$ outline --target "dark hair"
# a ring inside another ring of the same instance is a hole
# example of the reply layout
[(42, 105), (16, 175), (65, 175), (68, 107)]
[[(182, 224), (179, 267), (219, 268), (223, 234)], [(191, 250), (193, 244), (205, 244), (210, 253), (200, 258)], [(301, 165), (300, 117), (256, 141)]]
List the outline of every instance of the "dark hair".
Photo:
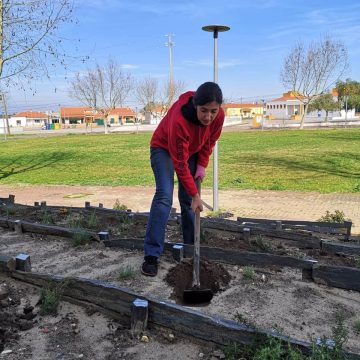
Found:
[(223, 101), (223, 97), (221, 89), (217, 83), (211, 82), (206, 82), (199, 86), (199, 87), (196, 91), (196, 92), (193, 98), (193, 102), (195, 106), (201, 105), (205, 105), (206, 104), (214, 101), (221, 105)]

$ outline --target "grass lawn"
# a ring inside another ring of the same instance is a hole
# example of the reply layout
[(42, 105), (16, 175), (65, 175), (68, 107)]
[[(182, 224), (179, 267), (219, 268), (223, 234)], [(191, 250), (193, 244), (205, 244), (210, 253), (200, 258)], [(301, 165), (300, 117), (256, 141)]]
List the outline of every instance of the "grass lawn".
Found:
[[(247, 132), (224, 132), (219, 142), (219, 188), (224, 189), (258, 189), (339, 192), (360, 192), (360, 129), (327, 129), (322, 130), (251, 131)], [(150, 133), (140, 134), (112, 134), (72, 135), (32, 138), (24, 137), (0, 142), (0, 184), (21, 184), (114, 185), (155, 185), (149, 162), (149, 149)], [(210, 161), (204, 186), (212, 187), (212, 161)]]

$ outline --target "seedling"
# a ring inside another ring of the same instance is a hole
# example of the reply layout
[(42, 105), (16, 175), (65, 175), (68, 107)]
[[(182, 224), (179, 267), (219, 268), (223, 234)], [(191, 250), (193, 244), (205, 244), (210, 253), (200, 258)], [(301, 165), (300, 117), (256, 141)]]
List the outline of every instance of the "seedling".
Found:
[(136, 272), (135, 268), (131, 265), (129, 264), (125, 264), (127, 265), (124, 265), (120, 268), (118, 276), (119, 280), (127, 280), (135, 277), (136, 273)]
[(254, 267), (250, 266), (245, 266), (243, 270), (243, 274), (244, 278), (251, 280), (254, 279), (256, 272), (255, 274), (255, 270)]
[(255, 245), (262, 251), (269, 253), (271, 253), (273, 250), (270, 244), (266, 243), (261, 235), (257, 235), (255, 239)]
[(57, 311), (60, 300), (64, 290), (65, 285), (64, 281), (63, 283), (57, 284), (53, 284), (41, 289), (40, 296), (40, 312), (38, 312), (42, 315), (57, 315)]

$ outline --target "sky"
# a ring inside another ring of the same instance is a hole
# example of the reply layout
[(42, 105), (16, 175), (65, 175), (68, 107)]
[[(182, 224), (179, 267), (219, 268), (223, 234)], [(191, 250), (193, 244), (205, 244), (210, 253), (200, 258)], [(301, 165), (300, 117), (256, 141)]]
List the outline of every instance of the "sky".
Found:
[[(7, 91), (9, 113), (28, 110), (39, 111), (58, 111), (60, 106), (82, 106), (79, 102), (69, 97), (69, 83), (76, 72), (82, 72), (92, 68), (97, 63), (101, 65), (106, 63), (110, 57), (122, 65), (123, 70), (139, 80), (149, 76), (165, 81), (169, 76), (169, 48), (165, 46), (168, 34), (173, 34), (172, 39), (174, 44), (172, 48), (173, 78), (186, 83), (186, 90), (195, 90), (203, 82), (213, 80), (214, 62), (214, 40), (212, 34), (201, 30), (204, 25), (218, 24), (230, 26), (230, 31), (218, 34), (218, 81), (226, 100), (236, 102), (248, 102), (274, 99), (287, 91), (280, 81), (280, 72), (284, 59), (299, 40), (307, 45), (327, 35), (344, 43), (348, 50), (350, 67), (345, 77), (360, 81), (360, 4), (359, 0), (326, 1), (308, 0), (298, 1), (276, 0), (125, 0), (74, 0), (77, 23), (64, 25), (61, 29), (62, 35), (68, 39), (65, 43), (66, 52), (73, 54), (78, 46), (76, 55), (79, 59), (84, 56), (90, 56), (87, 62), (75, 61), (67, 72), (59, 69), (52, 75), (51, 79), (34, 83), (35, 93), (12, 88)], [(129, 97), (125, 102), (125, 106), (134, 107), (139, 106), (135, 98)]]

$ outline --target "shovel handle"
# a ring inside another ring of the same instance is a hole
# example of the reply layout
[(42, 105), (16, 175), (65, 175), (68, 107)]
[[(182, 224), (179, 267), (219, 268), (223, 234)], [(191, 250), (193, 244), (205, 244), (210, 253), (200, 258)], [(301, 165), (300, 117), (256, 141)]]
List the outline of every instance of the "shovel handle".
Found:
[[(200, 275), (199, 271), (200, 263), (200, 212), (195, 210), (194, 236), (194, 245), (193, 266), (193, 287), (195, 287), (199, 288), (200, 286)], [(199, 178), (195, 180), (199, 195), (201, 196), (201, 182)]]

